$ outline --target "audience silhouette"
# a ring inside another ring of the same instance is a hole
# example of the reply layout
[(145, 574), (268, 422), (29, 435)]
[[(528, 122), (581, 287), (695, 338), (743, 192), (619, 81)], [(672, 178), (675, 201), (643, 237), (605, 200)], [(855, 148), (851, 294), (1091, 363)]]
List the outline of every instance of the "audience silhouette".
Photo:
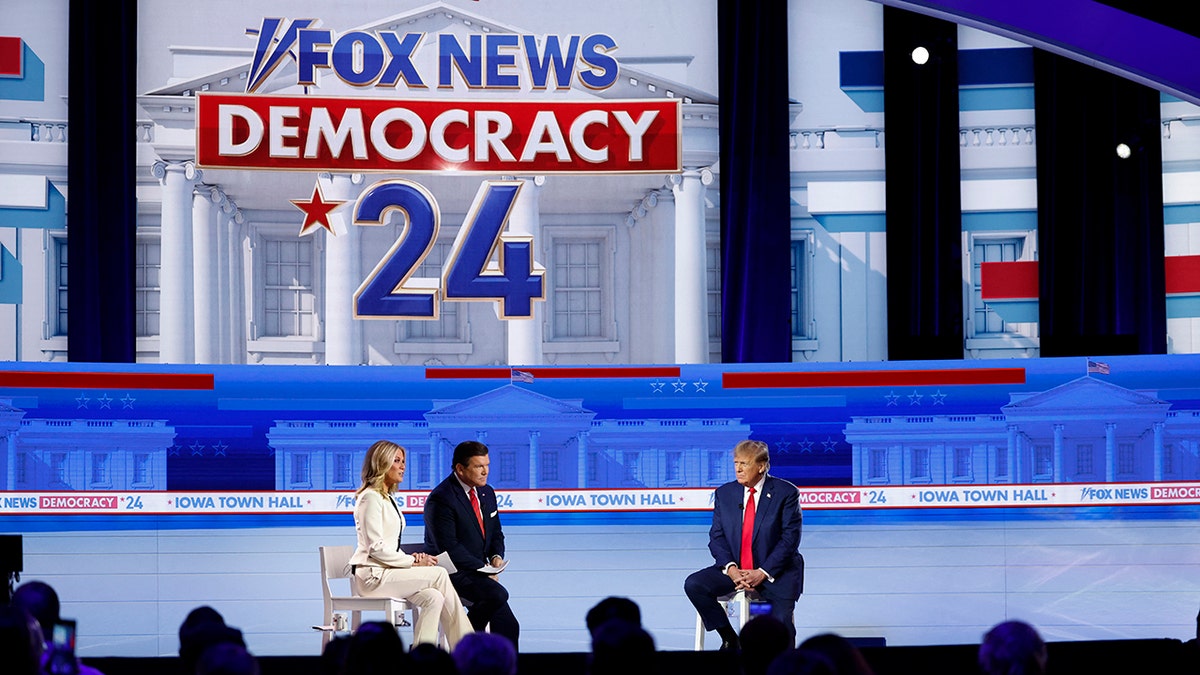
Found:
[(1047, 648), (1042, 638), (1034, 627), (1025, 622), (1013, 620), (999, 623), (985, 634), (978, 653), (979, 665), (985, 675), (1044, 675), (1047, 659)]
[(178, 633), (180, 646), (179, 653), (181, 670), (184, 675), (191, 675), (197, 672), (197, 666), (201, 657), (208, 648), (221, 644), (232, 644), (245, 648), (246, 644), (240, 630), (227, 626), (222, 615), (211, 606), (199, 606), (191, 611), (181, 624)]
[(778, 656), (771, 662), (766, 671), (766, 675), (836, 675), (836, 669), (830, 659), (820, 652), (810, 649), (789, 649)]
[(52, 642), (52, 633), (55, 625), (60, 621), (61, 605), (58, 594), (49, 584), (39, 581), (29, 581), (18, 587), (13, 594), (10, 604), (24, 609), (38, 622), (44, 644), (41, 666), (43, 670), (70, 672), (79, 675), (102, 675), (100, 671), (84, 664), (75, 656), (65, 653), (55, 654)]
[(509, 639), (497, 634), (481, 632), (465, 635), (453, 651), (453, 659), (458, 669), (459, 675), (517, 675), (517, 657), (515, 648)]
[(44, 646), (40, 629), (35, 618), (21, 607), (11, 605), (0, 607), (0, 657), (5, 663), (6, 672), (15, 675), (37, 675), (40, 671), (40, 665)]
[(594, 605), (587, 613), (585, 619), (589, 633), (594, 636), (596, 629), (611, 619), (622, 619), (636, 626), (641, 626), (641, 612), (639, 606), (632, 600), (625, 597), (609, 596)]
[(748, 675), (764, 675), (768, 667), (776, 657), (791, 647), (791, 636), (788, 626), (771, 615), (760, 615), (752, 618), (743, 626), (740, 635), (740, 657), (743, 674)]
[(196, 666), (196, 675), (259, 675), (259, 666), (255, 657), (248, 652), (245, 647), (234, 643), (226, 642), (213, 645), (202, 653)]
[(806, 639), (800, 644), (800, 648), (817, 652), (826, 656), (833, 666), (837, 675), (873, 675), (873, 671), (860, 651), (848, 639), (833, 633), (824, 633)]
[(457, 675), (458, 671), (452, 655), (436, 645), (429, 643), (422, 643), (414, 646), (409, 653), (412, 670), (421, 675)]
[(404, 649), (403, 642), (392, 623), (381, 621), (363, 622), (350, 639), (341, 671), (342, 675), (399, 675), (409, 670), (409, 658)]
[(650, 675), (658, 672), (655, 643), (653, 637), (639, 625), (622, 618), (612, 618), (598, 626), (592, 633), (592, 648), (590, 672), (594, 675)]

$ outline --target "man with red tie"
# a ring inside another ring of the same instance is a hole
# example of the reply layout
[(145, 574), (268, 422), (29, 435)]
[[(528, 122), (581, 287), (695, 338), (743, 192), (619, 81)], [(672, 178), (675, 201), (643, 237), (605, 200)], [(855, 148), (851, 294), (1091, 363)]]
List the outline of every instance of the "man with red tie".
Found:
[(722, 639), (721, 650), (738, 649), (738, 638), (717, 598), (741, 589), (755, 591), (762, 600), (770, 604), (772, 614), (789, 628), (792, 644), (796, 640), (793, 615), (796, 602), (803, 589), (804, 561), (798, 550), (801, 537), (802, 518), (797, 487), (785, 480), (769, 475), (769, 452), (766, 443), (747, 440), (738, 443), (733, 451), (736, 480), (717, 487), (713, 497), (714, 506), (709, 545), (715, 564), (691, 574), (685, 582), (684, 589), (709, 631), (716, 630)]
[(490, 463), (487, 445), (477, 441), (465, 441), (457, 445), (453, 453), (453, 473), (432, 490), (425, 501), (425, 552), (437, 555), (445, 552), (458, 570), (449, 578), (461, 598), (469, 602), (468, 617), (474, 629), (481, 632), (489, 623), (491, 632), (507, 638), (518, 648), (519, 624), (508, 603), (509, 593), (496, 579), (495, 568), (503, 567), (505, 548), (495, 493), (487, 484)]

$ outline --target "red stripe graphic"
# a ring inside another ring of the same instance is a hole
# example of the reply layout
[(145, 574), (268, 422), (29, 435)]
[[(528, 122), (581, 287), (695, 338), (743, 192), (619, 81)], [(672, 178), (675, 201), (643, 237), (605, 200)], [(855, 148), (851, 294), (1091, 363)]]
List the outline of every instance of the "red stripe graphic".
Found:
[(682, 370), (676, 366), (656, 366), (654, 367), (618, 367), (514, 368), (491, 367), (485, 368), (427, 368), (425, 374), (426, 379), (508, 379), (512, 377), (515, 370), (528, 373), (536, 379), (599, 379), (622, 378), (648, 378), (655, 377), (678, 378)]
[(979, 368), (975, 369), (893, 370), (823, 372), (727, 372), (722, 375), (722, 387), (728, 389), (773, 388), (862, 387), (893, 386), (930, 386), (1008, 384), (1023, 384), (1026, 380), (1024, 368)]
[(1165, 258), (1165, 288), (1167, 294), (1200, 293), (1200, 256), (1192, 255), (1190, 256), (1169, 256)]
[(196, 374), (168, 373), (161, 374), (145, 373), (64, 372), (63, 372), (0, 371), (0, 388), (56, 388), (79, 389), (149, 389), (172, 390), (214, 390), (214, 376), (208, 373)]
[(1039, 294), (1038, 261), (1022, 261), (1018, 262), (982, 262), (980, 267), (981, 283), (981, 295), (984, 300), (1015, 299), (1037, 299)]
[(22, 67), (23, 41), (21, 37), (0, 36), (0, 77), (19, 77), (23, 76)]

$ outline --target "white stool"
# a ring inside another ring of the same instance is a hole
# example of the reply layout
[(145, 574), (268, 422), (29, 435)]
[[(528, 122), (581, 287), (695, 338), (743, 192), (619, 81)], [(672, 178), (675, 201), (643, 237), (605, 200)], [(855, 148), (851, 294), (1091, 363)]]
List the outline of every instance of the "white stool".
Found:
[[(752, 602), (761, 600), (758, 594), (752, 591), (737, 590), (733, 593), (718, 597), (717, 601), (729, 615), (729, 604), (736, 604), (736, 621), (731, 619), (731, 623), (739, 633), (750, 618), (750, 606)], [(696, 619), (695, 644), (694, 649), (701, 652), (704, 648), (706, 630), (701, 617), (697, 612)]]

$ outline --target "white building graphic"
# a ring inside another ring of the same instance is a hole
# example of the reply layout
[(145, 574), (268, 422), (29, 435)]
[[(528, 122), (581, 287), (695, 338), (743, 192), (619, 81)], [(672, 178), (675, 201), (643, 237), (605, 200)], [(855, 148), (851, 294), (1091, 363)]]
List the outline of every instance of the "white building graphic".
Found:
[[(683, 102), (683, 174), (611, 176), (514, 176), (525, 184), (510, 228), (534, 235), (536, 260), (547, 268), (547, 297), (532, 320), (501, 322), (487, 303), (444, 303), (438, 321), (362, 321), (351, 318), (351, 294), (398, 235), (398, 222), (375, 228), (349, 227), (346, 206), (332, 214), (344, 235), (296, 236), (303, 216), (288, 200), (307, 198), (319, 180), (328, 199), (352, 200), (377, 179), (390, 177), (297, 172), (202, 170), (195, 165), (196, 92), (242, 92), (253, 54), (244, 19), (184, 21), (166, 11), (145, 12), (141, 31), (161, 38), (147, 54), (138, 147), (137, 359), (144, 362), (484, 365), (488, 364), (691, 363), (719, 360), (718, 117), (715, 67), (711, 68), (716, 19), (700, 19), (708, 4), (663, 2), (680, 31), (633, 20), (614, 35), (621, 72), (616, 86), (598, 92), (577, 86), (566, 93), (470, 90), (457, 81), (451, 90), (354, 89), (329, 76), (307, 91), (295, 84), (296, 63), (287, 59), (260, 93), (270, 94), (575, 100), (673, 98)], [(841, 86), (842, 55), (882, 51), (882, 5), (864, 0), (830, 3), (804, 0), (788, 33), (800, 45), (791, 58), (792, 354), (797, 363), (887, 360), (884, 159), (887, 143), (880, 88)], [(1037, 262), (1036, 143), (1031, 80), (962, 87), (959, 118), (962, 168), (964, 358), (1036, 357), (1040, 352), (1035, 302), (983, 302), (979, 269), (983, 262)], [(0, 132), (0, 207), (22, 211), (21, 222), (0, 212), (0, 359), (61, 362), (66, 356), (66, 122), (61, 93), (48, 86), (44, 101), (9, 103)], [(384, 17), (364, 16), (357, 6), (335, 17), (326, 6), (297, 0), (296, 16), (322, 16), (331, 30), (452, 33), (464, 41), (472, 35), (528, 32), (546, 21), (537, 5), (459, 8), (435, 1)], [(1196, 106), (1165, 95), (1161, 106), (1166, 255), (1200, 255), (1200, 239), (1191, 236), (1200, 208)], [(417, 274), (430, 277), (442, 266), (480, 181), (490, 176), (417, 175), (436, 198), (443, 214), (442, 236)], [(1200, 352), (1200, 303), (1187, 294), (1167, 299), (1169, 353)], [(49, 85), (66, 78), (66, 31), (49, 24), (34, 39), (45, 54)], [(1029, 51), (1026, 45), (961, 26), (958, 48), (978, 54)], [(427, 73), (438, 56), (431, 40), (414, 54), (414, 67)], [(567, 14), (557, 33), (588, 31)]]
[(26, 417), (27, 413), (0, 400), (0, 430), (5, 440), (4, 453), (0, 463), (3, 479), (0, 490), (123, 490), (156, 491), (167, 489), (167, 455), (175, 440), (175, 429), (162, 420), (142, 419), (40, 419)]
[(450, 472), (454, 445), (464, 440), (478, 440), (488, 445), (492, 464), (488, 482), (500, 488), (693, 487), (717, 485), (732, 479), (729, 449), (752, 433), (749, 425), (736, 418), (705, 417), (687, 418), (599, 419), (578, 400), (558, 400), (513, 385), (508, 385), (464, 400), (436, 402), (423, 421), (400, 422), (372, 421), (278, 421), (268, 433), (268, 441), (276, 455), (276, 489), (356, 489), (360, 483), (359, 472), (363, 448), (381, 437), (401, 444), (408, 452), (404, 489), (432, 488)]
[[(138, 361), (163, 363), (397, 365), (640, 363), (703, 363), (719, 352), (716, 275), (718, 201), (714, 173), (718, 153), (715, 72), (688, 70), (697, 50), (710, 50), (716, 35), (669, 31), (636, 24), (613, 36), (629, 57), (612, 88), (592, 91), (573, 80), (569, 91), (470, 89), (458, 79), (452, 88), (354, 88), (327, 74), (314, 88), (296, 85), (296, 62), (287, 58), (258, 94), (504, 100), (672, 99), (682, 101), (682, 174), (521, 176), (436, 174), (406, 176), (432, 193), (441, 211), (441, 233), (416, 275), (437, 277), (482, 180), (514, 177), (524, 183), (508, 224), (510, 232), (533, 235), (535, 260), (547, 269), (545, 302), (537, 302), (533, 320), (500, 321), (491, 302), (443, 303), (436, 321), (355, 320), (352, 294), (402, 233), (403, 219), (395, 215), (379, 228), (350, 225), (352, 201), (373, 183), (397, 175), (203, 169), (196, 164), (196, 95), (200, 92), (243, 93), (255, 42), (242, 36), (247, 26), (217, 22), (189, 27), (187, 37), (171, 44), (223, 43), (238, 35), (245, 47), (170, 46), (170, 53), (144, 54), (142, 59), (171, 59), (170, 81), (149, 83), (139, 101), (147, 117), (138, 127)], [(0, 241), (20, 258), (25, 270), (23, 312), (0, 312), (0, 358), (58, 362), (66, 359), (66, 220), (54, 228), (15, 230), (19, 241)], [(463, 45), (474, 35), (531, 32), (441, 2), (356, 25), (341, 25), (331, 9), (323, 22), (338, 33), (351, 30), (455, 35)], [(339, 235), (298, 236), (305, 215), (288, 201), (308, 198), (319, 181), (325, 198), (350, 201), (331, 215)], [(43, 172), (54, 183), (65, 183), (65, 134), (48, 137), (35, 119), (29, 119), (30, 145), (52, 166), (22, 166), (22, 172)], [(428, 38), (416, 52), (412, 63), (423, 72), (437, 72), (438, 40)], [(674, 46), (639, 57), (650, 32)], [(178, 32), (178, 26), (147, 26), (142, 31)], [(583, 27), (563, 25), (561, 34), (582, 31)]]
[(1200, 479), (1200, 411), (1169, 411), (1170, 403), (1157, 399), (1154, 392), (1133, 391), (1086, 375), (1041, 393), (1011, 394), (1011, 401), (998, 414), (854, 416), (844, 432), (852, 448), (854, 485), (986, 484), (1175, 481)]

